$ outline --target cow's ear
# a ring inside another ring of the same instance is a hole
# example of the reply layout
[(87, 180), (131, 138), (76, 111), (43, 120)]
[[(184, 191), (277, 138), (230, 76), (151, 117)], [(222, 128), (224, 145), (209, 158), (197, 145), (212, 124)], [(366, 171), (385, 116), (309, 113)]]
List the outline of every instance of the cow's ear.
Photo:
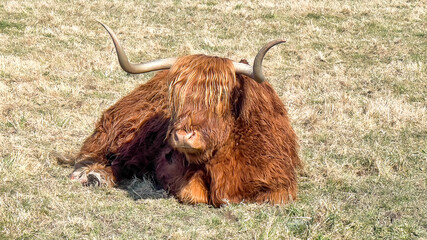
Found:
[(259, 83), (248, 77), (240, 74), (236, 76), (238, 84), (235, 90), (233, 90), (233, 111), (236, 118), (248, 123), (253, 121), (255, 119), (265, 119), (262, 121), (268, 121), (268, 119), (273, 119), (279, 115), (288, 115), (281, 100), (277, 95), (272, 87), (268, 82)]

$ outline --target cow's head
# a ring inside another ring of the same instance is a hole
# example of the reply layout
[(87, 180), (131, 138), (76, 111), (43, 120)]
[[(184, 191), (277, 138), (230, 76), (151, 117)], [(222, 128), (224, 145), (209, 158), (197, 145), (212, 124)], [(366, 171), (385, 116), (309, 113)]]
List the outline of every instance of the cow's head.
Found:
[(233, 62), (227, 59), (200, 55), (193, 55), (179, 58), (169, 71), (170, 82), (169, 91), (169, 104), (171, 111), (171, 116), (169, 136), (169, 142), (172, 147), (185, 154), (189, 162), (196, 163), (200, 163), (205, 161), (211, 157), (215, 150), (227, 141), (230, 131), (232, 119), (232, 92), (236, 85), (236, 77)]
[(177, 58), (171, 58), (136, 64), (130, 63), (116, 36), (108, 27), (101, 23), (108, 32), (113, 40), (117, 52), (120, 65), (125, 71), (134, 74), (166, 69), (170, 69), (168, 74), (169, 80), (169, 101), (171, 113), (171, 120), (167, 137), (170, 144), (173, 148), (185, 154), (190, 163), (200, 164), (208, 160), (222, 144), (227, 142), (232, 127), (233, 117), (233, 106), (235, 93), (238, 86), (236, 79), (236, 74), (242, 74), (250, 77), (260, 83), (264, 81), (264, 76), (262, 72), (262, 60), (269, 49), (275, 45), (285, 42), (284, 40), (275, 40), (268, 43), (260, 50), (255, 58), (253, 67), (247, 64), (234, 62), (228, 59), (201, 55), (194, 55)]

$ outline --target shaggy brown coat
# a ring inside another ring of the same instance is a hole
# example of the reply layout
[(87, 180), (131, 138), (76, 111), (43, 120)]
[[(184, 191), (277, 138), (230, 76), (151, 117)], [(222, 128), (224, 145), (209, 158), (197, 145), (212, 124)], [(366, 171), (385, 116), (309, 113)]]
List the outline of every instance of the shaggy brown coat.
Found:
[[(99, 173), (107, 185), (114, 186), (118, 181), (135, 175), (142, 177), (147, 174), (153, 174), (158, 183), (184, 203), (206, 203), (218, 206), (226, 203), (251, 202), (268, 202), (274, 204), (284, 203), (296, 198), (297, 186), (296, 168), (302, 166), (298, 154), (297, 138), (291, 126), (285, 107), (271, 86), (266, 82), (260, 84), (248, 77), (235, 73), (232, 62), (228, 59), (198, 55), (181, 57), (169, 70), (161, 71), (145, 84), (141, 85), (104, 112), (96, 126), (95, 131), (84, 143), (79, 154), (75, 172), (94, 172)], [(202, 152), (193, 154), (177, 151), (170, 142), (171, 132), (177, 129), (189, 129), (199, 131), (205, 146)]]

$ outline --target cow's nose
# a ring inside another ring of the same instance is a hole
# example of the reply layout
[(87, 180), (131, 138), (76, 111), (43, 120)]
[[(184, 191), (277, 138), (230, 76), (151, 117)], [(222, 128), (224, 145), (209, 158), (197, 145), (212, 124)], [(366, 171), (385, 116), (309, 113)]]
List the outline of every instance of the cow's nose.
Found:
[(181, 143), (188, 143), (195, 134), (195, 132), (193, 131), (187, 131), (189, 132), (182, 130), (177, 130), (176, 132), (175, 130), (174, 138), (176, 142)]
[(199, 133), (196, 131), (191, 130), (189, 131), (181, 130), (177, 130), (173, 132), (173, 139), (172, 143), (174, 147), (183, 152), (190, 152), (199, 151), (204, 149), (205, 144)]

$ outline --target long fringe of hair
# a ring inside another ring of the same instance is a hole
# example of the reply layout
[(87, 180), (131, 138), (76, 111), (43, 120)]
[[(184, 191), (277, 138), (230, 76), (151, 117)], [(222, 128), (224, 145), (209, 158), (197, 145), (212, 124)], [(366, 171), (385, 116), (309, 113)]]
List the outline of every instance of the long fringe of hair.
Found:
[(231, 94), (231, 89), (236, 83), (235, 70), (231, 60), (227, 59), (202, 55), (192, 55), (180, 58), (169, 71), (169, 104), (173, 118), (181, 115), (185, 111), (205, 111), (209, 114), (213, 114), (222, 115), (229, 110)]

